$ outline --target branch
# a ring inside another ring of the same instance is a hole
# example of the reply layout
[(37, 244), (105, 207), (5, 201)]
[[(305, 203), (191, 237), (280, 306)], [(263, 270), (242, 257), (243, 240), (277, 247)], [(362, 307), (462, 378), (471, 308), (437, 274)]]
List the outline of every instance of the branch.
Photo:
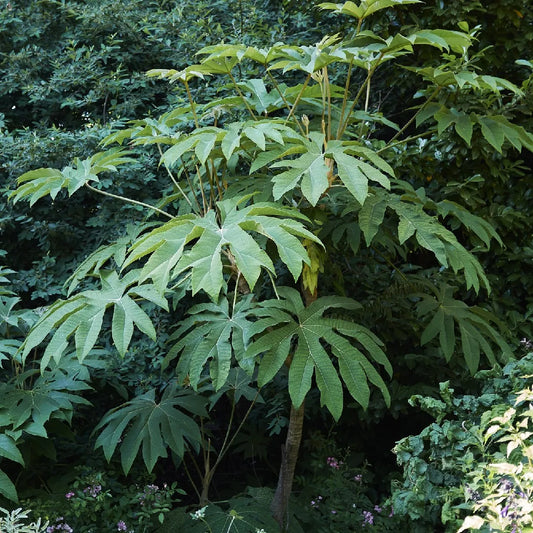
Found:
[(175, 219), (175, 217), (168, 213), (159, 209), (159, 208), (153, 206), (142, 202), (125, 197), (106, 192), (98, 189), (86, 183), (85, 186), (89, 189), (96, 193), (116, 199), (120, 200), (124, 202), (145, 207), (154, 211), (166, 217), (171, 219)]

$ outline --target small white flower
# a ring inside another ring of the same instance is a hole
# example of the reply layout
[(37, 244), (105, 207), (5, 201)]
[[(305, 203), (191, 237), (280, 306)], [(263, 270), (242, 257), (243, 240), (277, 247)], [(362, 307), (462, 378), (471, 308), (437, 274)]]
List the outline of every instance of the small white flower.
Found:
[(193, 513), (190, 513), (190, 515), (193, 520), (197, 520), (203, 518), (204, 518), (206, 509), (207, 509), (207, 506), (206, 506), (202, 508)]

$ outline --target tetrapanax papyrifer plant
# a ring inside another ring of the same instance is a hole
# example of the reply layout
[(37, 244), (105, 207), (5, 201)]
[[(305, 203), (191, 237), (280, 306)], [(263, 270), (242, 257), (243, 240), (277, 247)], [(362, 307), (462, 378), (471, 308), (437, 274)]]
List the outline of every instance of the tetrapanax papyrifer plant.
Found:
[[(316, 386), (322, 403), (337, 420), (343, 412), (345, 391), (365, 409), (374, 387), (390, 402), (386, 381), (393, 368), (382, 343), (365, 320), (365, 309), (357, 299), (366, 283), (351, 272), (345, 284), (352, 298), (340, 294), (344, 272), (337, 273), (340, 283), (332, 283), (332, 257), (341, 255), (351, 267), (357, 261), (381, 273), (380, 284), (389, 285), (396, 279), (412, 282), (413, 289), (403, 299), (420, 321), (413, 331), (419, 343), (474, 372), (483, 353), (491, 363), (511, 357), (491, 313), (453, 297), (460, 285), (472, 294), (490, 290), (487, 277), (472, 249), (487, 249), (498, 236), (489, 224), (458, 203), (432, 197), (424, 186), (412, 183), (408, 172), (395, 164), (397, 153), (421, 140), (440, 138), (453, 128), (453, 142), (469, 145), (481, 139), (497, 153), (505, 146), (533, 149), (533, 136), (502, 114), (475, 104), (488, 95), (499, 101), (521, 98), (521, 90), (509, 81), (478, 72), (469, 56), (474, 36), (464, 24), (461, 30), (416, 29), (383, 37), (373, 32), (367, 21), (375, 11), (419, 3), (415, 0), (368, 0), (361, 3), (321, 3), (322, 9), (349, 17), (354, 30), (347, 37), (327, 36), (314, 45), (275, 45), (266, 49), (240, 44), (222, 44), (201, 49), (199, 63), (180, 70), (154, 69), (148, 75), (181, 85), (188, 101), (160, 117), (138, 120), (106, 138), (103, 151), (62, 169), (36, 169), (21, 176), (11, 199), (34, 203), (44, 196), (71, 195), (82, 189), (132, 204), (146, 213), (146, 220), (124, 240), (101, 247), (90, 255), (69, 280), (67, 297), (50, 306), (29, 333), (19, 351), (22, 361), (44, 342), (41, 370), (58, 363), (71, 346), (81, 362), (97, 346), (103, 328), (110, 328), (112, 340), (121, 356), (127, 352), (136, 329), (155, 341), (159, 334), (148, 308), (175, 314), (177, 326), (168, 338), (167, 367), (175, 364), (178, 380), (163, 391), (149, 391), (107, 414), (99, 425), (99, 442), (108, 458), (119, 448), (127, 471), (140, 448), (148, 469), (170, 449), (179, 456), (202, 440), (193, 415), (202, 416), (204, 404), (194, 393), (208, 381), (219, 391), (237, 367), (264, 388), (279, 372), (287, 372), (291, 414), (272, 511), (281, 528), (286, 526), (288, 505), (303, 427), (305, 397)], [(373, 92), (373, 78), (381, 71), (393, 68), (421, 47), (433, 49), (434, 56), (421, 65), (408, 64), (422, 101), (413, 110), (403, 109), (405, 122), (398, 125), (380, 112), (380, 97)], [(155, 148), (160, 152), (162, 195), (155, 206), (103, 189), (100, 175), (134, 163), (137, 152)], [(220, 99), (199, 100), (206, 78), (222, 75), (228, 82)], [(208, 446), (200, 505), (206, 505), (211, 474)], [(427, 254), (425, 269), (416, 274), (407, 256), (411, 252)], [(192, 303), (183, 318), (176, 310), (176, 302)], [(252, 66), (255, 77), (241, 77), (241, 66)], [(227, 449), (229, 432), (220, 451)]]

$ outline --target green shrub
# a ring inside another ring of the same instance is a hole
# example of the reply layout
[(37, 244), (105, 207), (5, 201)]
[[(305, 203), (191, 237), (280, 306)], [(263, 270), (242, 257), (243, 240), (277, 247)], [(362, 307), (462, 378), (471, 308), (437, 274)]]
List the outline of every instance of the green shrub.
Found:
[(533, 379), (533, 352), (519, 360), (511, 362), (501, 370), (479, 372), (476, 376), (482, 386), (480, 395), (455, 395), (448, 382), (441, 384), (440, 399), (415, 395), (411, 400), (437, 419), (417, 435), (403, 438), (394, 449), (398, 462), (403, 468), (404, 480), (393, 487), (392, 501), (396, 513), (410, 518), (413, 532), (433, 531), (442, 523), (448, 533), (480, 528), (484, 531), (530, 531), (520, 528), (531, 524), (531, 505), (528, 500), (533, 491), (533, 450), (531, 446), (531, 407)]

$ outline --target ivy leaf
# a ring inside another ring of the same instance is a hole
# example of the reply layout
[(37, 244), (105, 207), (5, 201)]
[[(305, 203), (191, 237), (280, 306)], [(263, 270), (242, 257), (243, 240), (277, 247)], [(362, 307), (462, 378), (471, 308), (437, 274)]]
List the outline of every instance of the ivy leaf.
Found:
[(154, 388), (143, 394), (108, 412), (93, 431), (100, 432), (95, 444), (95, 448), (102, 447), (106, 458), (109, 462), (117, 447), (120, 447), (122, 467), (127, 475), (137, 455), (142, 449), (142, 457), (148, 471), (152, 471), (158, 459), (167, 457), (167, 448), (171, 449), (178, 457), (182, 458), (188, 446), (198, 449), (201, 439), (200, 430), (193, 418), (183, 412), (184, 410), (199, 416), (207, 416), (205, 409), (205, 400), (189, 390), (184, 389), (178, 390), (173, 384), (165, 389), (160, 400), (156, 401)]
[[(298, 291), (288, 288), (278, 288), (282, 300), (270, 300), (259, 303), (252, 313), (258, 317), (252, 328), (255, 338), (247, 351), (247, 358), (263, 354), (259, 361), (258, 384), (262, 386), (272, 379), (286, 361), (290, 361), (289, 376), (289, 392), (294, 406), (299, 407), (310, 389), (313, 374), (321, 394), (321, 404), (326, 406), (336, 420), (340, 417), (343, 407), (342, 385), (339, 374), (332, 361), (332, 354), (338, 359), (341, 377), (353, 398), (365, 408), (368, 406), (368, 380), (378, 387), (387, 402), (391, 400), (385, 383), (368, 358), (383, 366), (390, 375), (392, 371), (389, 361), (381, 348), (382, 342), (366, 328), (346, 319), (323, 316), (327, 311), (333, 309), (351, 310), (359, 308), (360, 304), (350, 299), (333, 296), (319, 298), (305, 309)], [(364, 349), (369, 355), (365, 355), (354, 343)]]
[(461, 533), (464, 531), (468, 531), (473, 529), (477, 530), (481, 529), (485, 522), (483, 518), (479, 516), (470, 515), (465, 518), (462, 524), (457, 533)]

